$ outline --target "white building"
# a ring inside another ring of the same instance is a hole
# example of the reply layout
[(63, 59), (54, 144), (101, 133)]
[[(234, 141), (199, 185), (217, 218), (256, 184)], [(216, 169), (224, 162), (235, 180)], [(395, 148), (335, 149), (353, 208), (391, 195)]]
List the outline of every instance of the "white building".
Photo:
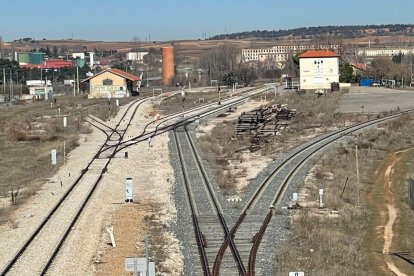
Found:
[(300, 77), (300, 89), (330, 89), (333, 82), (339, 82), (339, 56), (334, 52), (330, 50), (327, 49), (323, 50), (309, 50), (300, 55), (299, 54)]
[(85, 53), (81, 52), (79, 53), (72, 53), (72, 58), (74, 59), (78, 58), (81, 59), (85, 59)]
[(242, 49), (242, 56), (245, 61), (260, 61), (262, 62), (269, 58), (270, 58), (277, 62), (284, 62), (287, 60), (289, 53), (297, 53), (301, 51), (312, 49), (331, 49), (336, 50), (341, 46), (337, 45), (316, 45), (304, 44), (302, 45), (276, 45), (271, 48), (255, 49)]
[(388, 56), (388, 57), (395, 56), (401, 53), (401, 54), (406, 55), (414, 53), (414, 49), (408, 48), (403, 48), (397, 47), (399, 48), (375, 48), (359, 49), (357, 53), (361, 56), (371, 57)]
[(136, 61), (140, 63), (144, 62), (143, 61), (144, 56), (148, 54), (148, 52), (129, 52), (127, 53), (126, 54), (126, 60), (132, 61)]

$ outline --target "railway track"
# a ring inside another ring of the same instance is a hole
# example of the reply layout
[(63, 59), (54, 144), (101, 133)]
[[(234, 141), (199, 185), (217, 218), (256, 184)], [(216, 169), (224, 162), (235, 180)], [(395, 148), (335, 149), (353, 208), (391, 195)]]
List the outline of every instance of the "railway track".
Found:
[[(18, 250), (14, 256), (6, 265), (0, 275), (45, 275), (59, 252), (71, 231), (97, 187), (113, 157), (121, 150), (154, 136), (165, 132), (194, 121), (200, 118), (222, 111), (230, 106), (238, 104), (265, 91), (265, 88), (258, 91), (254, 88), (249, 95), (226, 101), (222, 101), (222, 105), (217, 108), (216, 103), (210, 104), (187, 111), (186, 114), (196, 113), (197, 114), (181, 118), (179, 113), (166, 117), (160, 122), (155, 123), (155, 121), (150, 123), (155, 125), (155, 130), (146, 132), (145, 129), (142, 134), (129, 140), (123, 141), (127, 130), (130, 126), (133, 118), (139, 106), (149, 98), (136, 101), (130, 105), (116, 126), (112, 128), (95, 119), (88, 117), (88, 122), (106, 134), (106, 141), (88, 164), (81, 172), (74, 182), (62, 196), (59, 201), (46, 216), (42, 222)], [(126, 125), (123, 122), (128, 113), (129, 115)], [(174, 117), (177, 121), (170, 121)], [(33, 260), (38, 260), (34, 265)], [(235, 250), (235, 246), (230, 246)], [(207, 111), (202, 110), (207, 108)], [(127, 143), (132, 140), (133, 142)]]
[[(159, 120), (155, 120), (147, 124), (141, 134), (135, 137), (120, 143), (117, 152), (123, 150), (128, 147), (136, 144), (160, 134), (173, 130), (175, 128), (194, 122), (198, 120), (227, 110), (229, 107), (236, 106), (246, 101), (251, 98), (259, 95), (262, 93), (266, 92), (266, 88), (258, 88), (250, 89), (246, 95), (230, 98), (221, 102), (221, 105), (217, 105), (217, 102), (212, 103), (193, 108), (184, 112), (178, 112), (164, 117)], [(153, 129), (149, 130), (151, 125), (153, 125)]]
[[(97, 187), (105, 172), (110, 162), (113, 155), (106, 159), (99, 159), (100, 152), (106, 147), (112, 136), (118, 128), (122, 127), (126, 129), (128, 128), (135, 113), (141, 104), (148, 99), (141, 99), (136, 101), (129, 106), (116, 126), (98, 152), (81, 172), (73, 184), (68, 189), (57, 203), (46, 216), (42, 222), (18, 250), (14, 256), (7, 264), (0, 275), (45, 275), (53, 262), (54, 259), (62, 247), (65, 241)], [(128, 114), (130, 116), (126, 126), (121, 125), (124, 119)], [(118, 139), (121, 142), (125, 133), (125, 130)]]
[[(390, 120), (406, 114), (414, 113), (414, 109), (362, 123), (331, 133), (327, 134), (301, 146), (293, 153), (278, 164), (262, 183), (259, 184), (254, 192), (250, 195), (246, 196), (248, 199), (238, 219), (231, 230), (231, 236), (235, 238), (236, 246), (242, 246), (249, 241), (244, 238), (238, 238), (238, 233), (252, 233), (250, 238), (251, 246), (250, 252), (247, 258), (243, 260), (248, 266), (247, 274), (251, 276), (261, 274), (256, 272), (256, 262), (260, 247), (266, 246), (267, 239), (265, 235), (266, 230), (273, 216), (275, 208), (279, 206), (290, 183), (302, 166), (313, 156), (327, 146), (352, 133), (382, 122)], [(229, 261), (223, 257), (229, 242), (227, 239), (223, 243), (216, 257), (215, 263), (219, 266), (223, 265), (222, 261)], [(269, 256), (262, 256), (261, 259), (265, 259)]]
[[(222, 208), (216, 196), (212, 186), (207, 176), (203, 165), (193, 143), (192, 139), (187, 130), (186, 124), (181, 131), (174, 130), (174, 136), (182, 170), (182, 174), (187, 193), (195, 234), (196, 241), (201, 261), (202, 271), (203, 275), (213, 275), (209, 265), (214, 258), (216, 251), (216, 247), (224, 240), (223, 236), (229, 238), (229, 245), (234, 261), (234, 265), (227, 268), (231, 273), (235, 270), (241, 275), (246, 275), (246, 270), (241, 259), (240, 255), (231, 238), (229, 229), (225, 220)], [(192, 168), (195, 164), (196, 168)]]

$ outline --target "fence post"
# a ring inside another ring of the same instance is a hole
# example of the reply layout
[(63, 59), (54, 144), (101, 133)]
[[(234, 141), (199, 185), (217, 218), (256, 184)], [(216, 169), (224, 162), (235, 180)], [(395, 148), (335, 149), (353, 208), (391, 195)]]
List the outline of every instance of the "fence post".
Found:
[(408, 198), (410, 207), (414, 210), (414, 179), (410, 178), (409, 181), (408, 186), (409, 184), (408, 191)]

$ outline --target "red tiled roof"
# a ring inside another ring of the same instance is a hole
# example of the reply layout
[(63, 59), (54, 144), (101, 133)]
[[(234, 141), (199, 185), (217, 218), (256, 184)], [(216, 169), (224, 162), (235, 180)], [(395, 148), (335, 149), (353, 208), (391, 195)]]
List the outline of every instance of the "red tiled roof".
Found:
[(114, 68), (110, 69), (107, 69), (100, 72), (95, 75), (81, 81), (84, 82), (89, 81), (90, 79), (95, 77), (105, 72), (110, 72), (117, 75), (127, 79), (131, 81), (139, 81), (140, 79), (140, 78), (136, 76), (118, 69)]
[(336, 53), (332, 51), (327, 49), (322, 49), (324, 50), (308, 50), (297, 57), (302, 58), (324, 58), (335, 57), (339, 57)]
[(32, 69), (36, 68), (43, 69), (62, 68), (69, 67), (73, 67), (73, 62), (69, 60), (55, 59), (49, 59), (51, 60), (46, 60), (39, 64), (21, 64), (20, 67), (24, 68), (28, 68)]
[(368, 69), (368, 66), (366, 64), (362, 63), (359, 63), (355, 64), (350, 64), (351, 66), (359, 70), (362, 70), (363, 71)]
[(115, 68), (113, 68), (108, 71), (111, 72), (125, 78), (130, 80), (132, 81), (136, 81), (140, 80), (140, 78), (136, 76), (131, 74)]

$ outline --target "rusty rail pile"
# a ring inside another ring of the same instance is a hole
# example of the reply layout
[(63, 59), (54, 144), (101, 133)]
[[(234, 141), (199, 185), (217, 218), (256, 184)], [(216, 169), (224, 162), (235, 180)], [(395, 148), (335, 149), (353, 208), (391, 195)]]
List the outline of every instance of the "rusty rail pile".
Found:
[(243, 112), (239, 117), (235, 130), (235, 135), (254, 134), (257, 136), (267, 136), (279, 134), (289, 125), (290, 119), (296, 115), (296, 109), (288, 109), (286, 105), (272, 105), (274, 106), (263, 107), (259, 108), (259, 109), (247, 112)]

